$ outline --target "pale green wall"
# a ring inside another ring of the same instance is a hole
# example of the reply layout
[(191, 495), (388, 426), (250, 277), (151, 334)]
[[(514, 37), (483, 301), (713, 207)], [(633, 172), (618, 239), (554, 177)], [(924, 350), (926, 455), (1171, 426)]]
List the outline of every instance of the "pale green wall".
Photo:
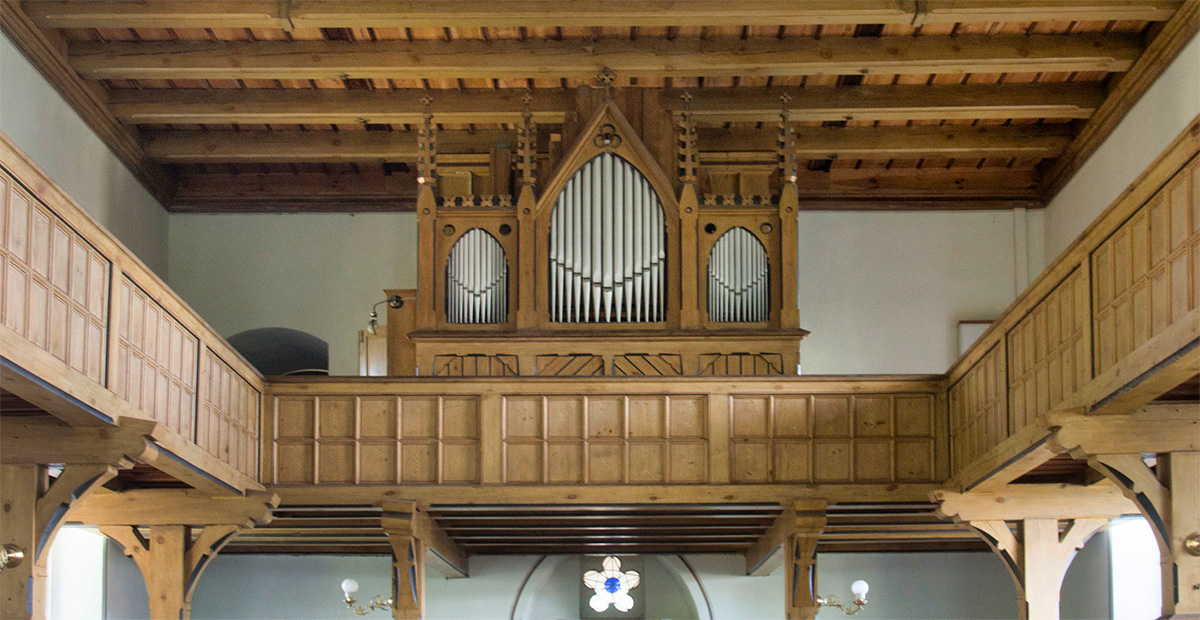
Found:
[(167, 277), (167, 213), (5, 36), (0, 36), (0, 129), (82, 207), (161, 277)]
[(169, 222), (170, 286), (223, 336), (258, 327), (284, 327), (305, 331), (328, 342), (332, 374), (357, 374), (357, 331), (366, 327), (371, 306), (384, 298), (383, 288), (415, 288), (416, 250), (415, 214), (172, 215)]

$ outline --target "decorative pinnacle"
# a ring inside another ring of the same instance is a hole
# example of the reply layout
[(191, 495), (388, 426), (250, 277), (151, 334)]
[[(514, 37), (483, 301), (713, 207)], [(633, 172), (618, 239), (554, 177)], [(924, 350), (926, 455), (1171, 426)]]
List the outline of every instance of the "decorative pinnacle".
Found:
[(693, 98), (690, 92), (686, 91), (681, 95), (681, 99), (683, 103), (683, 112), (686, 114), (690, 114), (690, 102)]
[(793, 97), (789, 94), (785, 93), (780, 96), (780, 98), (782, 105), (782, 114), (789, 114), (789, 103)]
[(602, 68), (598, 75), (598, 79), (603, 84), (606, 99), (611, 100), (611, 88), (616, 79), (616, 75), (611, 68), (607, 67)]
[(427, 94), (420, 99), (424, 106), (424, 112), (423, 112), (426, 117), (430, 117), (432, 115), (431, 106), (433, 99), (431, 95)]
[(520, 100), (523, 102), (523, 110), (522, 115), (527, 124), (532, 116), (531, 104), (533, 99), (530, 91), (527, 89)]

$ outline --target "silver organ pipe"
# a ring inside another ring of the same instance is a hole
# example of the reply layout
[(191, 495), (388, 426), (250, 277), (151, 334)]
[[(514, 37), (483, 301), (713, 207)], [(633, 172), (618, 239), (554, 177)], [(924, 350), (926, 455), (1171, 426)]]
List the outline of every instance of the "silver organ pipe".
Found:
[(735, 227), (723, 234), (711, 248), (708, 265), (708, 312), (710, 320), (716, 322), (761, 322), (769, 319), (769, 267), (766, 250), (760, 240), (745, 228)]
[(665, 220), (662, 205), (651, 184), (632, 164), (614, 154), (602, 153), (585, 163), (564, 185), (553, 208), (551, 217), (549, 251), (549, 308), (551, 321), (589, 323), (663, 321), (666, 279)]
[(448, 322), (459, 324), (478, 324), (503, 323), (507, 321), (508, 284), (507, 279), (507, 264), (504, 250), (497, 240), (488, 232), (477, 228), (466, 231), (451, 247), (446, 269), (446, 314)]

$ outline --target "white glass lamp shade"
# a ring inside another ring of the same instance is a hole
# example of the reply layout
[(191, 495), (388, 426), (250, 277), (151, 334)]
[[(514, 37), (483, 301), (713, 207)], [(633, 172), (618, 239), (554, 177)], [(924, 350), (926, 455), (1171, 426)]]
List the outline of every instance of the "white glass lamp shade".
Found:
[(341, 583), (341, 587), (347, 597), (351, 596), (359, 591), (359, 583), (355, 580), (351, 578), (347, 578)]
[(851, 588), (852, 593), (856, 596), (856, 598), (861, 600), (865, 598), (869, 590), (869, 586), (867, 582), (863, 580), (858, 580), (852, 583)]

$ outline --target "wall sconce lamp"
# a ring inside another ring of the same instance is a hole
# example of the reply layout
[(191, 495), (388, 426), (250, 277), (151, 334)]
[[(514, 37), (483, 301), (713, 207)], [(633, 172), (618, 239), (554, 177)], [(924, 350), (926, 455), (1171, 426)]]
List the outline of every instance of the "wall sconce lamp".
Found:
[(393, 309), (400, 309), (403, 305), (403, 299), (399, 296), (392, 296), (382, 301), (375, 303), (370, 314), (370, 318), (367, 330), (371, 335), (377, 335), (378, 319), (377, 310), (379, 306), (386, 303)]
[(347, 578), (340, 584), (344, 593), (344, 601), (349, 609), (357, 615), (365, 615), (377, 610), (390, 610), (393, 605), (392, 599), (385, 599), (382, 595), (377, 595), (371, 598), (367, 603), (366, 607), (356, 605), (357, 602), (353, 595), (359, 591), (359, 584), (355, 579)]
[(11, 544), (0, 546), (0, 572), (6, 568), (19, 566), (25, 556), (25, 552), (18, 546)]
[(869, 584), (863, 580), (857, 580), (851, 584), (851, 590), (855, 597), (853, 601), (853, 607), (843, 604), (837, 596), (818, 597), (817, 602), (818, 606), (827, 606), (836, 608), (846, 615), (853, 615), (859, 612), (867, 603), (866, 595), (869, 590)]

